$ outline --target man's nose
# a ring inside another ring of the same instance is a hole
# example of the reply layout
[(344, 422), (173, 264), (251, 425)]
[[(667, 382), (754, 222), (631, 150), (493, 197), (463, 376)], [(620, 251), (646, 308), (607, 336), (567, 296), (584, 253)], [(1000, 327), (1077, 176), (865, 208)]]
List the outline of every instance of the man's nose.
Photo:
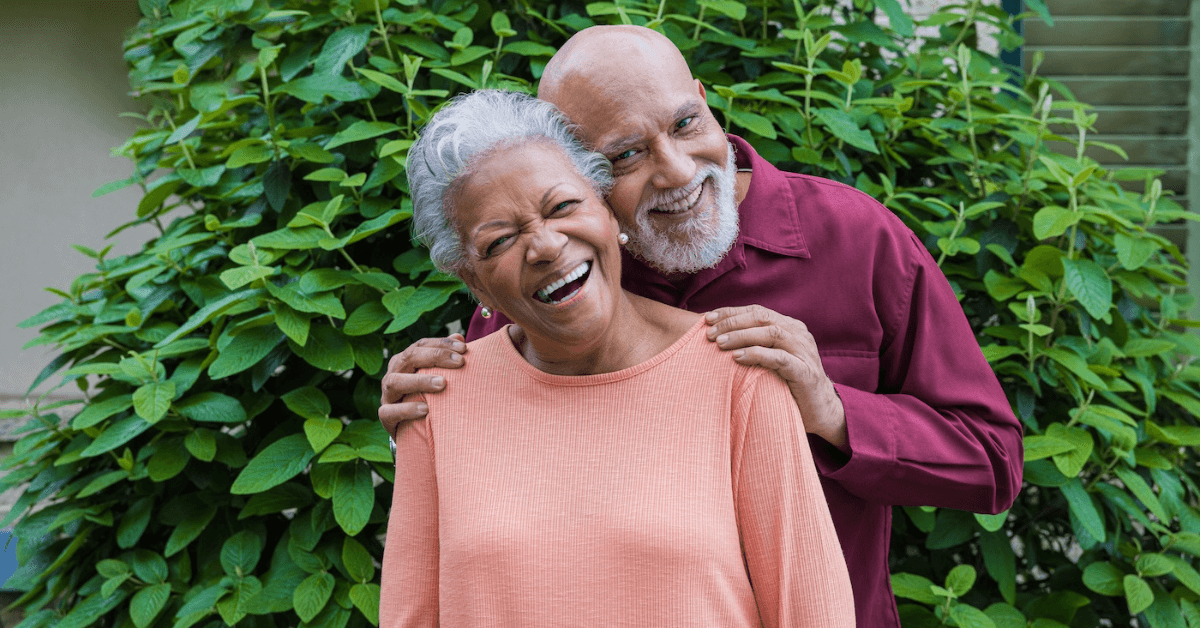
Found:
[(656, 187), (667, 189), (683, 187), (692, 181), (695, 175), (697, 166), (694, 159), (674, 141), (667, 140), (660, 143), (656, 151), (656, 170), (652, 181)]
[(531, 236), (529, 245), (526, 250), (526, 262), (532, 264), (551, 262), (558, 258), (566, 244), (568, 239), (566, 235), (558, 231), (550, 222), (542, 224)]

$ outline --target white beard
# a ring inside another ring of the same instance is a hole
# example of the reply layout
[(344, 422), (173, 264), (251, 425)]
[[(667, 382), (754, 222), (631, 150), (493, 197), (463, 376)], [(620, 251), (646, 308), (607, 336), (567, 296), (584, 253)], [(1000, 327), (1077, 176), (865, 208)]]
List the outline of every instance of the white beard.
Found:
[[(692, 273), (715, 266), (731, 249), (739, 230), (736, 196), (736, 164), (731, 144), (725, 169), (715, 165), (703, 166), (687, 186), (666, 192), (661, 192), (640, 204), (635, 214), (635, 225), (625, 225), (630, 240), (626, 247), (630, 253), (664, 274)], [(716, 198), (713, 206), (699, 213), (689, 220), (669, 230), (659, 231), (649, 222), (648, 213), (651, 209), (678, 200), (684, 190), (692, 191), (710, 177)]]

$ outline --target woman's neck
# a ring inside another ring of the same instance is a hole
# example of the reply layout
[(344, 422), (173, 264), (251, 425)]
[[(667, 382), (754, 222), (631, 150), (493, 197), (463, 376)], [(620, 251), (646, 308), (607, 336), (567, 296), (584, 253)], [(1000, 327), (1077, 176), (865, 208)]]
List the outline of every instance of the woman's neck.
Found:
[(670, 346), (694, 324), (697, 315), (622, 291), (614, 314), (606, 328), (577, 343), (569, 344), (530, 335), (516, 325), (510, 328), (510, 336), (521, 355), (534, 367), (551, 374), (575, 376), (614, 372), (634, 366), (651, 358)]

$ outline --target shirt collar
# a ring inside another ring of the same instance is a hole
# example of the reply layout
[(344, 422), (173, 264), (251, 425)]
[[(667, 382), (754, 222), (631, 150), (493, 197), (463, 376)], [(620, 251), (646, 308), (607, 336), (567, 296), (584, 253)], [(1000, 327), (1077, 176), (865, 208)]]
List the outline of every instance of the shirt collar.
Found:
[(742, 138), (731, 134), (727, 136), (734, 148), (736, 162), (739, 169), (751, 168), (752, 177), (748, 193), (739, 205), (739, 231), (738, 242), (778, 254), (800, 258), (810, 257), (795, 207), (797, 203), (792, 188), (785, 174), (766, 161)]

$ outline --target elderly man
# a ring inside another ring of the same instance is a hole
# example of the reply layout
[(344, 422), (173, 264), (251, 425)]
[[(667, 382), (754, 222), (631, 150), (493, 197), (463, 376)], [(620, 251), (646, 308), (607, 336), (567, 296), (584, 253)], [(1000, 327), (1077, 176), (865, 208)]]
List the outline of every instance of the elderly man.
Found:
[[(628, 25), (587, 28), (570, 39), (547, 66), (538, 92), (577, 124), (579, 137), (611, 160), (616, 183), (608, 200), (629, 238), (623, 283), (631, 292), (708, 315), (708, 337), (740, 363), (772, 369), (789, 384), (802, 416), (851, 575), (859, 626), (900, 626), (889, 580), (887, 561), (892, 505), (929, 505), (991, 513), (1008, 509), (1020, 487), (1023, 463), (1021, 430), (944, 276), (917, 238), (882, 205), (850, 187), (816, 177), (781, 172), (763, 160), (743, 139), (725, 135), (706, 105), (705, 91), (671, 41), (651, 30)], [(453, 384), (415, 372), (430, 366), (455, 367), (470, 359), (460, 337), (422, 340), (392, 358), (384, 382), (380, 418), (391, 433), (400, 421), (425, 416), (425, 404), (398, 402), (406, 393), (438, 391)], [(484, 320), (478, 312), (468, 328), (471, 339), (488, 334), (505, 323), (499, 315)]]

